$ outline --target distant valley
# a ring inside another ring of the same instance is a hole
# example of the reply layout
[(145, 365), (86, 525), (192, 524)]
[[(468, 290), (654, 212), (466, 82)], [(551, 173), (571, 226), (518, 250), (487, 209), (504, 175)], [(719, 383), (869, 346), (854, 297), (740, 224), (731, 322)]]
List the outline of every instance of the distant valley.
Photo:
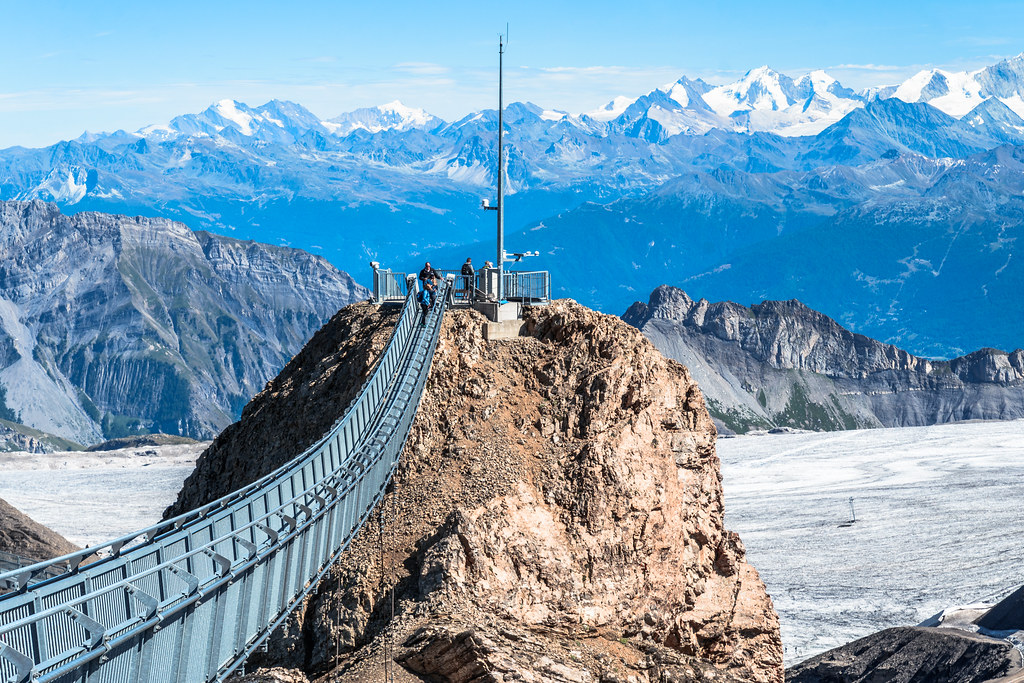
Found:
[(123, 435), (156, 431), (209, 439), (237, 418), (243, 406), (339, 308), (366, 297), (367, 291), (322, 258), (296, 250), (197, 232), (170, 220), (82, 212), (66, 217), (50, 202), (0, 201), (0, 344), (0, 418), (6, 418), (0, 437), (16, 448), (36, 443), (42, 451), (68, 446), (46, 435), (18, 428), (16, 423), (84, 445)]
[(665, 355), (686, 364), (696, 379), (721, 430), (732, 433), (786, 427), (825, 431), (841, 429), (921, 426), (972, 420), (1011, 420), (1024, 418), (1024, 350), (1009, 352), (988, 348), (946, 362), (926, 359), (852, 332), (797, 301), (767, 301), (748, 307), (731, 302), (694, 301), (682, 290), (665, 286), (653, 290), (648, 303), (636, 302), (622, 318), (642, 331)]

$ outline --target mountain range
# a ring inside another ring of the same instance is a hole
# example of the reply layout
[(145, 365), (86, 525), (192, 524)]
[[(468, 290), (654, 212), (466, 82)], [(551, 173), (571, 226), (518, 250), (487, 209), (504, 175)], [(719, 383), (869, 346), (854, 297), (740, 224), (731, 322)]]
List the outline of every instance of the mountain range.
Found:
[[(157, 431), (209, 439), (237, 418), (243, 406), (341, 306), (366, 297), (369, 292), (322, 258), (296, 250), (198, 232), (170, 220), (82, 212), (66, 217), (53, 203), (0, 201), (0, 399), (0, 417), (83, 445), (113, 437)], [(44, 435), (27, 434), (40, 442)]]
[(662, 286), (653, 291), (647, 303), (636, 302), (622, 318), (642, 331), (664, 354), (685, 364), (696, 379), (719, 426), (724, 433), (785, 427), (819, 430), (919, 426), (969, 420), (1024, 419), (1024, 349), (1008, 353), (987, 347), (949, 361), (932, 361), (850, 331), (798, 301), (765, 301), (749, 307), (731, 302), (695, 301), (678, 288)]
[[(507, 107), (507, 246), (514, 251), (537, 249), (543, 254), (526, 265), (552, 271), (556, 291), (608, 312), (622, 312), (640, 293), (667, 282), (711, 298), (799, 298), (853, 329), (925, 355), (952, 356), (980, 346), (1017, 347), (1023, 310), (1015, 292), (1024, 274), (1011, 256), (1019, 228), (1024, 133), (1024, 60), (1022, 55), (973, 72), (924, 71), (898, 86), (855, 92), (819, 70), (794, 78), (761, 66), (733, 83), (715, 86), (689, 77), (637, 97), (622, 97), (593, 112), (572, 114), (517, 101)], [(256, 108), (226, 99), (203, 111), (129, 133), (89, 134), (42, 149), (0, 149), (0, 199), (56, 201), (66, 213), (88, 210), (171, 217), (198, 229), (306, 249), (367, 280), (370, 259), (401, 269), (417, 267), (426, 259), (454, 266), (471, 254), (493, 259), (493, 215), (479, 210), (479, 200), (491, 197), (495, 177), (497, 111), (487, 109), (450, 122), (396, 102), (323, 119), (294, 103), (274, 100)], [(841, 261), (817, 277), (814, 268), (839, 254)]]

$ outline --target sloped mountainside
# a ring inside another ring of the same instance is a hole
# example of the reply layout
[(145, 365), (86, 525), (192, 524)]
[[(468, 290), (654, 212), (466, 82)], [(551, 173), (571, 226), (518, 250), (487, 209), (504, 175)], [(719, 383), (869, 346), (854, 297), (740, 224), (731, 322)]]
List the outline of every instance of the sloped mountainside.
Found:
[(0, 343), (0, 381), (11, 420), (87, 445), (113, 437), (156, 431), (208, 439), (236, 419), (243, 405), (338, 308), (368, 295), (366, 290), (320, 257), (287, 248), (237, 240), (189, 230), (185, 225), (160, 218), (131, 217), (85, 212), (67, 216), (47, 202), (0, 202)]
[(822, 430), (925, 425), (973, 419), (1024, 419), (1024, 351), (1018, 349), (1010, 353), (988, 348), (948, 361), (929, 360), (850, 331), (797, 301), (768, 301), (748, 307), (731, 302), (695, 301), (680, 289), (664, 286), (654, 289), (647, 304), (636, 302), (622, 318), (642, 331), (664, 354), (688, 365), (704, 392), (710, 409), (720, 425), (737, 432), (780, 426)]
[(81, 450), (82, 446), (72, 441), (36, 430), (21, 424), (0, 418), (0, 452), (18, 451), (34, 453), (48, 453), (63, 450)]
[[(686, 368), (664, 357), (634, 328), (568, 300), (528, 312), (522, 338), (488, 343), (482, 337), (482, 316), (467, 310), (447, 314), (422, 403), (392, 486), (373, 517), (318, 589), (274, 637), (267, 653), (248, 666), (279, 667), (257, 675), (257, 680), (297, 680), (330, 672), (334, 681), (382, 680), (385, 658), (397, 662), (396, 681), (783, 681), (778, 619), (755, 569), (745, 562), (742, 541), (724, 528), (720, 467), (714, 448), (716, 433), (701, 394)], [(359, 303), (334, 317), (205, 453), (169, 514), (200, 504), (277, 466), (317, 437), (335, 419), (382, 351), (395, 313)]]
[[(52, 530), (36, 522), (0, 498), (0, 552), (9, 553), (34, 562), (53, 558), (78, 550), (76, 546)], [(10, 568), (3, 566), (0, 570)]]

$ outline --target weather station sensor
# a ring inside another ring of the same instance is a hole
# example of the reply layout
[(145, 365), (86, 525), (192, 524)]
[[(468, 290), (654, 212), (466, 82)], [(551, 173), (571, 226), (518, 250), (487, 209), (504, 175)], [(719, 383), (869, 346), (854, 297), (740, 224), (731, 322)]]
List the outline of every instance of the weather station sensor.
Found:
[(529, 251), (518, 253), (520, 252), (503, 252), (503, 260), (506, 262), (519, 262), (526, 257), (538, 257), (540, 252), (535, 250), (531, 252)]

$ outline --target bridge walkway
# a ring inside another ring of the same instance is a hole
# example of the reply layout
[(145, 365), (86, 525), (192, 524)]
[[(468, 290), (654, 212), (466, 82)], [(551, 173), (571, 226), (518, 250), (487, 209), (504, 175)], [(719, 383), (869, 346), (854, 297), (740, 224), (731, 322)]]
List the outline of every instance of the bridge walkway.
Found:
[(373, 373), (333, 427), (308, 449), (277, 470), (212, 503), (108, 543), (48, 561), (0, 573), (0, 587), (10, 591), (0, 596), (0, 683), (52, 682), (115, 683), (193, 683), (225, 680), (279, 626), (325, 574), (356, 535), (384, 493), (397, 465), (419, 404), (439, 336), (443, 315), (452, 300), (453, 277), (443, 281), (437, 302), (422, 323), (415, 280), (409, 279), (399, 320)]

